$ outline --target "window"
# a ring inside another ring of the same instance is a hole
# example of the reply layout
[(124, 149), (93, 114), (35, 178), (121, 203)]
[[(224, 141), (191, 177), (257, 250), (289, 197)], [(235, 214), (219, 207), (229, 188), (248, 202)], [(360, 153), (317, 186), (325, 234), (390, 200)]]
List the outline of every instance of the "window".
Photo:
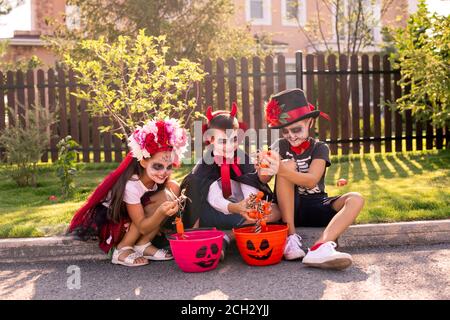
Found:
[[(335, 40), (337, 41), (337, 33), (335, 32), (339, 32), (339, 40), (345, 40), (347, 35), (347, 30), (348, 30), (347, 26), (348, 14), (348, 1), (353, 1), (351, 0), (344, 0), (339, 2), (340, 5), (338, 7), (335, 3), (332, 7), (333, 11), (332, 17), (333, 35)], [(338, 30), (336, 30), (336, 16), (338, 20)], [(337, 9), (337, 13), (336, 15), (336, 11)]]
[(373, 23), (373, 34), (374, 42), (375, 46), (378, 43), (382, 42), (381, 29), (381, 0), (375, 0), (372, 4), (371, 9), (372, 7)]
[(250, 15), (251, 19), (263, 19), (264, 17), (264, 5), (263, 0), (250, 0)]
[(306, 23), (307, 18), (306, 11), (306, 6), (307, 0), (281, 0), (282, 10), (282, 24), (285, 26), (298, 26), (299, 23), (303, 27)]
[(272, 21), (271, 20), (271, 0), (246, 0), (246, 20), (250, 22), (253, 25), (271, 25)]
[[(8, 14), (4, 15), (0, 15), (0, 38), (12, 38), (14, 35), (14, 31), (18, 30), (25, 31), (32, 31), (32, 21), (31, 0), (26, 0), (18, 3), (15, 1), (10, 1), (13, 6), (12, 10)], [(0, 0), (0, 4), (1, 3), (5, 2)], [(17, 4), (17, 6), (14, 5)]]
[(66, 25), (69, 30), (72, 30), (79, 29), (81, 24), (80, 11), (79, 7), (74, 5), (66, 5), (65, 9), (66, 19)]
[[(365, 22), (368, 27), (372, 28), (372, 33), (375, 44), (381, 42), (381, 0), (362, 0), (362, 6), (364, 17)], [(356, 9), (352, 9), (352, 6), (357, 6), (360, 0), (341, 0), (339, 8), (333, 5), (333, 10), (338, 9), (339, 29), (338, 27), (339, 37), (340, 40), (346, 40), (347, 38), (349, 25), (348, 24), (349, 19), (352, 19), (351, 27), (354, 27), (355, 24), (352, 18), (349, 18), (349, 14), (356, 14)], [(335, 14), (333, 11), (332, 18), (333, 37), (335, 41), (337, 40), (336, 33), (336, 26)]]

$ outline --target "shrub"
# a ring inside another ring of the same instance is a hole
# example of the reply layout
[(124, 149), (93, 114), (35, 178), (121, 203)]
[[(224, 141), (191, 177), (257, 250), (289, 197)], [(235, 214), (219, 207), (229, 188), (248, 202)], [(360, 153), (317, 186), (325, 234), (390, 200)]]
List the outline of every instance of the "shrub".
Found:
[[(19, 115), (15, 116), (14, 126), (10, 122), (10, 126), (3, 130), (0, 135), (0, 144), (4, 147), (7, 162), (10, 166), (9, 175), (20, 187), (27, 186), (36, 186), (37, 164), (40, 160), (49, 143), (49, 137), (46, 130), (53, 120), (53, 113), (40, 106), (36, 106), (28, 110), (27, 115)], [(14, 114), (13, 109), (9, 114)]]
[(56, 170), (56, 174), (60, 181), (62, 195), (67, 198), (72, 196), (74, 192), (75, 188), (74, 178), (78, 171), (78, 150), (79, 144), (73, 140), (71, 136), (67, 136), (59, 141), (57, 145), (58, 151), (58, 159), (55, 163)]

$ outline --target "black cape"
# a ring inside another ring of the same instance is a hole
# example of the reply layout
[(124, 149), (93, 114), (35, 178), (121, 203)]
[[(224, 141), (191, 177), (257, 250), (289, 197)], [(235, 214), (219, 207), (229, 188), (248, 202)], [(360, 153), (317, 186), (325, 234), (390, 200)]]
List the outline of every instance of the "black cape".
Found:
[[(191, 228), (199, 218), (201, 212), (206, 212), (210, 210), (214, 210), (207, 201), (210, 185), (221, 178), (220, 172), (220, 168), (216, 163), (205, 162), (205, 155), (212, 156), (211, 148), (207, 148), (202, 159), (198, 162), (187, 176), (183, 180), (181, 184), (181, 190), (185, 190), (186, 196), (192, 200), (187, 202), (186, 206), (183, 212), (183, 222), (186, 228)], [(268, 185), (261, 182), (258, 177), (257, 172), (248, 155), (243, 151), (238, 149), (235, 154), (241, 159), (245, 159), (244, 163), (239, 165), (242, 175), (238, 177), (231, 168), (230, 175), (232, 180), (254, 187), (263, 192), (267, 196), (269, 201), (273, 199), (273, 193)]]

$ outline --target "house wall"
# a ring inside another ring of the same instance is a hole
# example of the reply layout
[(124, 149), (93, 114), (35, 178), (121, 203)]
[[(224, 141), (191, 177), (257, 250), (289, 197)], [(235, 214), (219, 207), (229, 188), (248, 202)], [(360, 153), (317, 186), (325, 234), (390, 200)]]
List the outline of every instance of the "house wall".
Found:
[[(272, 39), (280, 43), (284, 43), (284, 46), (277, 46), (276, 50), (286, 55), (286, 63), (293, 64), (296, 50), (301, 50), (306, 53), (315, 51), (310, 45), (304, 33), (299, 29), (297, 25), (286, 25), (282, 17), (284, 0), (264, 0), (266, 5), (270, 6), (270, 18), (262, 24), (248, 22), (248, 9), (249, 0), (233, 0), (236, 6), (236, 13), (234, 19), (234, 24), (240, 26), (251, 24), (251, 30), (254, 34), (269, 33)], [(35, 34), (37, 32), (44, 35), (51, 33), (52, 28), (46, 21), (48, 17), (62, 21), (62, 16), (65, 12), (65, 0), (31, 0), (32, 13), (30, 18), (32, 21), (32, 29), (31, 33)], [(55, 57), (43, 44), (37, 45), (17, 45), (11, 42), (11, 47), (7, 57), (10, 60), (26, 59), (36, 54), (46, 65), (52, 66), (55, 62)], [(404, 24), (409, 11), (416, 5), (417, 0), (394, 0), (388, 11), (381, 19), (383, 25), (393, 25), (398, 26)], [(306, 6), (306, 11), (304, 17), (304, 21), (317, 17), (317, 4), (320, 15), (324, 22), (324, 33), (330, 35), (333, 28), (332, 23), (331, 14), (321, 0), (305, 0)], [(392, 1), (390, 0), (380, 0), (383, 1)]]

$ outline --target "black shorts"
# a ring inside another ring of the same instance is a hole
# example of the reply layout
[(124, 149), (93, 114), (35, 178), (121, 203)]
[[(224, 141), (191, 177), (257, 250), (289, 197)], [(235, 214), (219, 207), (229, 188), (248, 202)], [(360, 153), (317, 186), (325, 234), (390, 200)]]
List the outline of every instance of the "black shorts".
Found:
[(295, 191), (295, 209), (294, 222), (296, 227), (326, 227), (335, 215), (337, 212), (332, 208), (332, 203), (341, 196), (328, 197), (327, 194), (317, 195), (300, 195), (296, 189)]

